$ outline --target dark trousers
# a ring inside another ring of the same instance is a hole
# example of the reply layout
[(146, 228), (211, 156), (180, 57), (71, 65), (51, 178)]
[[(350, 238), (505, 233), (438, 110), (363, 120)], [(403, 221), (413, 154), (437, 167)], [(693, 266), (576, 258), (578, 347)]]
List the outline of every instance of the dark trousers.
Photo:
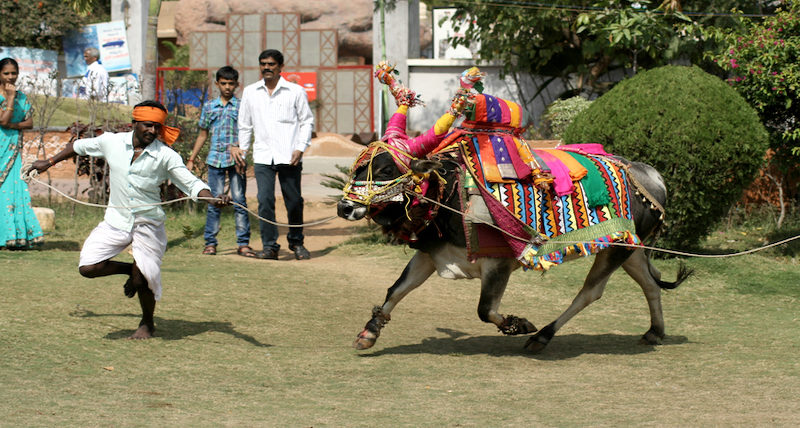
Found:
[[(302, 162), (296, 166), (285, 164), (275, 165), (255, 164), (254, 169), (257, 187), (257, 196), (259, 204), (258, 211), (259, 216), (275, 222), (275, 186), (276, 174), (280, 184), (281, 190), (288, 215), (288, 224), (303, 224), (303, 199), (301, 195)], [(278, 233), (278, 227), (264, 221), (260, 221), (261, 238), (264, 250), (273, 249), (278, 250), (281, 246), (277, 243)], [(287, 236), (287, 240), (290, 246), (304, 244), (303, 227), (290, 227)]]

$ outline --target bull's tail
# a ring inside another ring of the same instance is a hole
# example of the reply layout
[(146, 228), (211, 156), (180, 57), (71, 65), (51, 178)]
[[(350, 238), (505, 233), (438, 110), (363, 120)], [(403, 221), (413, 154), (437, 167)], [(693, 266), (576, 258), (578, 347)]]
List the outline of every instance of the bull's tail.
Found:
[(649, 254), (648, 255), (648, 263), (649, 271), (659, 287), (663, 289), (675, 289), (684, 281), (694, 273), (694, 270), (687, 267), (683, 261), (680, 260), (676, 280), (672, 282), (661, 280), (660, 273), (655, 268), (650, 261)]

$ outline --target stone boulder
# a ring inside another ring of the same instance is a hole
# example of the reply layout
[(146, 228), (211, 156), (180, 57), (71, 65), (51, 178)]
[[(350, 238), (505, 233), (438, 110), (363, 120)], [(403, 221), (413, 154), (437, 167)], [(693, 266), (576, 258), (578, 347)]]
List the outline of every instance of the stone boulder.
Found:
[(54, 210), (49, 208), (43, 207), (32, 207), (35, 214), (42, 230), (46, 232), (47, 231), (53, 231), (55, 228), (55, 214)]
[(320, 132), (312, 140), (310, 145), (305, 151), (304, 156), (337, 157), (354, 157), (361, 153), (365, 146), (356, 143), (342, 135), (333, 133), (324, 133)]

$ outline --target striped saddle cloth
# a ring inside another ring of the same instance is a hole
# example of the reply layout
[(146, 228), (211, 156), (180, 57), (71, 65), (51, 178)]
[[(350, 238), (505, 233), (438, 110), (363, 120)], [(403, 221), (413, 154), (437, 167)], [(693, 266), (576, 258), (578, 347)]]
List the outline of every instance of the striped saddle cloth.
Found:
[[(592, 255), (614, 242), (639, 244), (631, 214), (627, 168), (596, 144), (564, 145), (554, 149), (533, 149), (521, 138), (520, 119), (523, 112), (518, 104), (487, 95), (480, 95), (463, 123), (446, 138), (437, 150), (458, 148), (466, 171), (465, 186), (482, 195), (495, 224), (505, 232), (501, 234), (509, 250), (525, 268), (545, 270), (572, 257)], [(480, 233), (468, 233), (471, 256), (483, 256), (482, 243), (497, 242), (499, 232), (492, 232), (483, 227)], [(478, 239), (481, 235), (488, 237), (494, 233), (493, 239)]]

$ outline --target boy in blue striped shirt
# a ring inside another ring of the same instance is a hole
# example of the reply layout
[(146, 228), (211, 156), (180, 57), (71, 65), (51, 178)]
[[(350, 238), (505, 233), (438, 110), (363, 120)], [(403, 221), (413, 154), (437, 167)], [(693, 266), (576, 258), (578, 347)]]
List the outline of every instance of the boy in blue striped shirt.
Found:
[[(187, 161), (186, 165), (191, 171), (194, 167), (194, 161), (210, 134), (210, 145), (206, 162), (208, 166), (208, 183), (213, 194), (223, 194), (226, 175), (230, 181), (231, 196), (233, 201), (246, 207), (246, 178), (245, 173), (246, 163), (238, 148), (238, 113), (240, 101), (234, 94), (239, 84), (238, 80), (239, 74), (235, 69), (229, 66), (224, 66), (217, 71), (215, 84), (220, 92), (220, 97), (206, 102), (203, 106), (198, 123), (200, 129), (192, 153)], [(237, 254), (247, 257), (254, 257), (256, 254), (249, 245), (250, 233), (249, 215), (245, 208), (235, 205), (235, 223), (238, 248)], [(203, 255), (215, 255), (218, 242), (216, 237), (220, 228), (220, 209), (210, 204), (207, 210), (207, 219), (204, 232), (205, 244)]]

